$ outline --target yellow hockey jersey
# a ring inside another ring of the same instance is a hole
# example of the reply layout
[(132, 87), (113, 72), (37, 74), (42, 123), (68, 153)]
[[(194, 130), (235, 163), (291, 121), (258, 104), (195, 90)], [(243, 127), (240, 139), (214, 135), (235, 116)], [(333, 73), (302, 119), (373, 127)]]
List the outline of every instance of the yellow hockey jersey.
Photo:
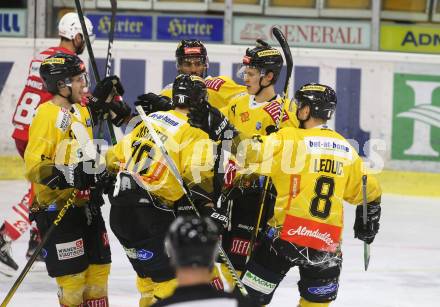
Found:
[[(58, 208), (62, 207), (72, 194), (73, 189), (52, 189), (45, 185), (40, 184), (43, 180), (52, 174), (52, 167), (54, 164), (59, 165), (69, 165), (77, 163), (82, 159), (83, 155), (82, 151), (71, 129), (71, 124), (76, 121), (85, 126), (90, 138), (93, 138), (92, 129), (92, 121), (88, 109), (78, 104), (74, 104), (70, 111), (49, 101), (38, 107), (36, 113), (29, 130), (29, 141), (24, 155), (26, 171), (26, 178), (34, 184), (36, 204), (39, 208), (44, 208), (54, 203)], [(74, 205), (80, 205), (89, 199), (89, 190), (78, 192)]]
[[(148, 117), (162, 141), (169, 155), (173, 159), (180, 174), (189, 186), (196, 184), (205, 188), (206, 192), (211, 192), (212, 188), (209, 182), (212, 178), (213, 158), (213, 143), (205, 132), (190, 126), (187, 122), (187, 115), (172, 109), (171, 111), (151, 113)], [(183, 192), (178, 182), (168, 167), (160, 151), (149, 134), (145, 124), (141, 123), (106, 153), (107, 166), (114, 171), (123, 169), (135, 174), (141, 181), (142, 186), (165, 203), (170, 205), (183, 196)]]
[[(280, 105), (282, 98), (278, 95), (273, 101), (257, 103), (254, 99), (254, 95), (250, 95), (246, 93), (238, 96), (232, 100), (228, 107), (223, 109), (222, 112), (227, 116), (229, 121), (233, 124), (236, 129), (248, 135), (259, 134), (266, 135), (266, 128), (269, 126), (275, 126), (280, 114)], [(283, 120), (280, 124), (280, 127), (298, 127), (299, 123), (296, 116), (296, 112), (297, 106), (293, 101), (287, 100), (284, 106)], [(250, 167), (243, 159), (237, 159), (236, 161), (242, 168), (238, 170), (239, 174), (249, 174), (255, 172), (255, 168)], [(237, 177), (238, 182), (243, 178)], [(227, 169), (229, 166), (225, 166)]]
[[(229, 121), (239, 130), (247, 134), (259, 134), (266, 135), (266, 128), (271, 125), (275, 125), (280, 115), (280, 105), (282, 102), (282, 98), (278, 95), (273, 101), (257, 103), (254, 99), (255, 95), (243, 94), (233, 99), (228, 106), (227, 115)], [(297, 105), (292, 101), (288, 100), (285, 102), (284, 109), (283, 119), (280, 124), (280, 128), (287, 127), (298, 127), (299, 123), (296, 116)]]
[[(219, 109), (226, 107), (233, 98), (242, 93), (246, 93), (246, 87), (238, 84), (230, 78), (226, 76), (219, 76), (215, 77), (209, 76), (204, 80), (207, 88), (208, 96), (209, 103), (213, 106)], [(161, 91), (160, 95), (166, 96), (172, 99), (172, 83), (168, 85)]]
[[(247, 151), (245, 158), (247, 162), (255, 162), (259, 164), (258, 173), (270, 175), (278, 193), (273, 218), (268, 222), (272, 226), (281, 228), (281, 238), (299, 245), (334, 252), (340, 245), (343, 223), (343, 200), (356, 205), (362, 203), (362, 177), (366, 172), (361, 159), (346, 139), (336, 132), (323, 126), (310, 129), (284, 128), (279, 131), (268, 136), (254, 135), (252, 142), (258, 146), (262, 145), (261, 150)], [(370, 202), (380, 197), (381, 191), (379, 184), (374, 176), (368, 174), (367, 201)], [(244, 139), (248, 137), (243, 134), (238, 137)]]

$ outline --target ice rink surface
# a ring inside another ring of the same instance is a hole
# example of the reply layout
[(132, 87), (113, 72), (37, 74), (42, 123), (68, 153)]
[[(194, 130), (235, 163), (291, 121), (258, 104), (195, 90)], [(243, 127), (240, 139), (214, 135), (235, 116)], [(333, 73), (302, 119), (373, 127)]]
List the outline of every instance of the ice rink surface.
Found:
[[(371, 258), (369, 271), (363, 272), (363, 243), (353, 238), (354, 207), (345, 205), (345, 228), (343, 249), (344, 259), (338, 298), (331, 306), (370, 307), (387, 307), (440, 306), (440, 198), (424, 198), (385, 194), (382, 199), (383, 204), (380, 233), (371, 247)], [(113, 264), (109, 281), (109, 297), (111, 306), (138, 306), (138, 294), (135, 287), (135, 275), (121, 247), (109, 230), (112, 247)], [(33, 270), (28, 275), (8, 306), (58, 306), (55, 281), (48, 277), (46, 272)], [(298, 271), (292, 268), (278, 289), (270, 306), (296, 306), (299, 297), (297, 289)], [(0, 181), (0, 208), (3, 216), (10, 211), (10, 206), (18, 202), (28, 188), (24, 181)], [(24, 257), (29, 235), (25, 235), (13, 244), (13, 254), (21, 269), (26, 262)], [(0, 280), (0, 297), (2, 301), (15, 279), (1, 275)], [(109, 205), (103, 207), (104, 217), (108, 219)]]

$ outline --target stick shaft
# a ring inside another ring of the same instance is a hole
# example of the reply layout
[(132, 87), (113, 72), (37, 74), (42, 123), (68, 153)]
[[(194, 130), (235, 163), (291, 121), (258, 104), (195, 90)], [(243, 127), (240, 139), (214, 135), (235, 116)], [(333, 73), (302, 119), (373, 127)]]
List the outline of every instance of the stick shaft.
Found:
[(72, 194), (58, 214), (57, 218), (56, 218), (43, 237), (41, 241), (37, 246), (34, 252), (28, 261), (6, 296), (1, 305), (1, 307), (6, 307), (21, 284), (29, 272), (33, 264), (41, 251), (51, 236), (57, 226), (59, 225), (68, 209), (72, 206), (76, 196), (79, 191), (75, 189)]
[[(363, 209), (363, 224), (365, 228), (367, 225), (367, 175), (363, 175), (362, 178), (362, 183)], [(364, 242), (363, 246), (364, 254), (364, 268), (366, 272), (368, 269), (370, 258), (370, 245), (365, 242)]]

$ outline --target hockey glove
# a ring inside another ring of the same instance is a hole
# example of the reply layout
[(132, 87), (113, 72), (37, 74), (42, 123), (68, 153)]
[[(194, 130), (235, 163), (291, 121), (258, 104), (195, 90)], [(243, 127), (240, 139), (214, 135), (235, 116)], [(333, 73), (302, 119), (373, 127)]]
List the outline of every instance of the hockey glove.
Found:
[(121, 96), (116, 96), (109, 104), (110, 114), (111, 118), (111, 122), (117, 127), (119, 127), (130, 117), (131, 113), (131, 109), (126, 103), (122, 101)]
[(364, 225), (363, 220), (363, 205), (358, 205), (356, 209), (356, 216), (354, 226), (354, 237), (367, 243), (367, 244), (371, 244), (373, 242), (376, 235), (378, 233), (380, 224), (379, 224), (381, 212), (380, 199), (374, 201), (367, 204), (367, 223), (368, 224)]
[(165, 96), (157, 95), (153, 93), (149, 92), (151, 93), (144, 94), (137, 97), (137, 101), (135, 102), (135, 106), (141, 106), (144, 111), (146, 115), (159, 111), (166, 111), (174, 109), (171, 99)]
[(209, 135), (209, 138), (215, 141), (224, 140), (229, 140), (233, 138), (237, 133), (234, 126), (230, 123), (226, 117), (217, 109), (211, 106), (210, 106), (208, 102), (194, 104), (190, 107), (190, 111), (188, 115), (189, 120), (188, 121), (190, 125), (194, 127), (199, 128), (204, 131)]
[(116, 174), (111, 172), (107, 170), (104, 170), (103, 172), (97, 175), (96, 181), (96, 190), (100, 192), (102, 194), (106, 194), (113, 193), (114, 185), (115, 187), (116, 178)]
[(119, 78), (116, 76), (110, 76), (105, 78), (96, 84), (93, 94), (88, 98), (93, 107), (102, 108), (109, 110), (105, 103), (109, 103), (115, 95), (124, 95), (124, 90)]
[(67, 165), (69, 166), (62, 165), (52, 166), (52, 174), (40, 182), (54, 190), (56, 188), (60, 189), (75, 188), (79, 190), (84, 190), (91, 187), (95, 186), (95, 174), (90, 171), (85, 171), (88, 169), (85, 163), (92, 163), (95, 161), (88, 161), (84, 162), (81, 162), (77, 164)]
[(116, 102), (115, 96), (121, 96), (124, 94), (124, 90), (119, 78), (116, 76), (109, 76), (98, 82), (92, 94), (89, 98), (89, 104), (88, 104), (95, 122), (106, 118), (107, 114), (111, 113), (111, 119), (113, 124), (119, 127), (130, 114), (130, 109), (127, 104), (123, 103), (119, 98)]

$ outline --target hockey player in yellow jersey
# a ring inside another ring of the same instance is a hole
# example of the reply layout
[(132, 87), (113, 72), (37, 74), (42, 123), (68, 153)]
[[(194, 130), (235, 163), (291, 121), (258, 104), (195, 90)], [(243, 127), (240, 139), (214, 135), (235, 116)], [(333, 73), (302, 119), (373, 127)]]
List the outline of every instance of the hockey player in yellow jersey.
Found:
[(84, 64), (76, 55), (58, 53), (43, 60), (40, 69), (40, 74), (48, 91), (54, 95), (52, 100), (40, 105), (30, 127), (29, 142), (25, 152), (26, 177), (34, 184), (36, 197), (31, 212), (43, 236), (45, 235), (61, 209), (72, 196), (74, 190), (78, 190), (73, 207), (68, 209), (61, 221), (51, 234), (43, 249), (46, 266), (49, 276), (54, 277), (59, 288), (58, 294), (60, 306), (108, 306), (107, 282), (110, 269), (111, 256), (108, 238), (100, 207), (103, 203), (101, 194), (97, 189), (96, 175), (90, 163), (83, 159), (84, 154), (71, 129), (72, 122), (84, 125), (87, 135), (92, 138), (92, 113), (103, 111), (103, 104), (111, 99), (113, 91), (124, 92), (116, 76), (107, 77), (97, 84), (91, 96), (90, 111), (79, 103), (86, 93), (88, 82)]
[[(282, 98), (275, 91), (275, 85), (278, 80), (283, 64), (283, 58), (280, 52), (263, 41), (258, 39), (256, 47), (247, 49), (243, 59), (243, 64), (239, 72), (247, 88), (247, 93), (234, 98), (223, 113), (227, 116), (230, 123), (239, 130), (251, 135), (256, 134), (266, 135), (274, 130), (281, 112)], [(222, 241), (223, 248), (228, 254), (235, 268), (240, 271), (244, 269), (245, 263), (250, 250), (250, 243), (260, 210), (264, 188), (264, 177), (257, 173), (248, 174), (249, 170), (245, 165), (235, 165), (235, 161), (229, 161), (228, 170), (238, 168), (236, 177), (232, 185), (227, 183), (223, 190), (222, 203), (229, 208), (230, 226), (223, 236)], [(298, 121), (296, 117), (296, 105), (287, 99), (284, 104), (283, 119), (280, 123), (280, 127), (298, 127)], [(270, 192), (266, 194), (263, 217), (269, 216), (273, 210), (274, 201), (276, 191), (270, 183)], [(228, 279), (229, 275), (225, 274), (230, 286), (234, 286), (232, 280)], [(226, 272), (226, 269), (222, 263), (222, 271)], [(265, 225), (265, 218), (260, 224)], [(226, 176), (230, 182), (230, 176)]]
[[(209, 61), (206, 47), (201, 41), (193, 39), (186, 39), (179, 42), (175, 52), (176, 63), (176, 67), (179, 74), (186, 74), (195, 75), (205, 79), (207, 89), (209, 104), (220, 109), (226, 113), (228, 105), (232, 99), (246, 93), (248, 88), (237, 83), (227, 76), (216, 76), (218, 77), (207, 76), (209, 65)], [(161, 92), (160, 95), (149, 93), (140, 96), (137, 98), (145, 103), (150, 103), (152, 107), (151, 110), (154, 110), (154, 105), (168, 105), (168, 109), (172, 109), (172, 104), (165, 103), (172, 97), (172, 84), (168, 84)], [(218, 277), (212, 282), (219, 290), (223, 290), (223, 285), (216, 266), (213, 273)], [(216, 181), (222, 181), (223, 172), (215, 175), (222, 178)], [(220, 158), (220, 147), (218, 147), (218, 155)], [(230, 275), (225, 273), (225, 277)], [(222, 161), (217, 162), (222, 164)], [(216, 185), (221, 187), (221, 184)], [(219, 169), (217, 165), (215, 168)]]
[[(211, 76), (206, 76), (209, 66), (209, 62), (206, 48), (201, 41), (193, 39), (187, 39), (179, 42), (175, 53), (177, 70), (179, 74), (186, 74), (195, 75), (204, 78), (208, 93), (208, 97), (210, 104), (217, 108), (223, 108), (227, 106), (231, 99), (242, 93), (246, 93), (246, 87), (238, 84), (229, 77), (227, 76), (219, 76), (215, 77)], [(168, 84), (161, 92), (160, 95), (149, 93), (139, 97), (145, 100), (171, 99), (172, 91), (172, 84)]]
[(336, 94), (330, 87), (319, 84), (308, 84), (301, 87), (294, 95), (298, 108), (296, 113), (302, 129), (284, 128), (267, 136), (247, 134), (236, 130), (219, 111), (207, 105), (193, 105), (188, 116), (190, 124), (207, 132), (212, 140), (232, 139), (232, 152), (236, 154), (242, 140), (249, 140), (261, 150), (247, 152), (244, 158), (247, 162), (260, 162), (259, 172), (271, 175), (278, 194), (273, 217), (269, 220), (265, 235), (247, 265), (242, 279), (250, 294), (264, 304), (268, 304), (279, 284), (291, 267), (298, 266), (300, 275), (298, 286), (301, 297), (299, 307), (325, 307), (336, 299), (342, 260), (341, 252), (343, 221), (343, 201), (357, 205), (354, 229), (355, 237), (371, 245), (379, 229), (381, 188), (374, 176), (368, 174), (367, 195), (367, 222), (365, 227), (362, 223), (362, 178), (367, 172), (357, 152), (344, 137), (329, 128), (326, 124), (336, 109)]
[[(275, 91), (275, 84), (278, 80), (283, 64), (283, 58), (279, 51), (261, 40), (257, 40), (257, 47), (252, 48), (248, 48), (242, 62), (242, 66), (238, 74), (242, 77), (248, 92), (241, 94), (232, 99), (227, 108), (226, 115), (230, 123), (240, 130), (249, 134), (266, 134), (266, 129), (271, 129), (276, 124), (281, 110), (280, 106), (282, 99)], [(284, 106), (283, 118), (279, 127), (298, 127), (298, 121), (295, 115), (296, 111), (296, 105), (289, 100), (286, 100)]]
[[(193, 213), (191, 206), (187, 203), (180, 185), (169, 169), (158, 148), (152, 139), (144, 123), (140, 123), (134, 130), (127, 135), (107, 153), (107, 165), (114, 171), (119, 172), (114, 194), (109, 197), (111, 203), (110, 224), (113, 231), (125, 249), (128, 258), (137, 274), (137, 286), (141, 295), (140, 306), (148, 306), (156, 300), (170, 296), (175, 286), (174, 272), (169, 263), (169, 258), (164, 251), (164, 238), (169, 226), (176, 216), (188, 212)], [(212, 177), (213, 143), (204, 131), (191, 127), (187, 122), (188, 102), (201, 103), (206, 100), (206, 88), (204, 80), (198, 76), (179, 75), (174, 82), (173, 91), (173, 110), (153, 112), (148, 117), (160, 137), (183, 179), (193, 191), (192, 195), (201, 212), (208, 215), (214, 212), (213, 206), (204, 206), (212, 203), (210, 195), (212, 188)]]

